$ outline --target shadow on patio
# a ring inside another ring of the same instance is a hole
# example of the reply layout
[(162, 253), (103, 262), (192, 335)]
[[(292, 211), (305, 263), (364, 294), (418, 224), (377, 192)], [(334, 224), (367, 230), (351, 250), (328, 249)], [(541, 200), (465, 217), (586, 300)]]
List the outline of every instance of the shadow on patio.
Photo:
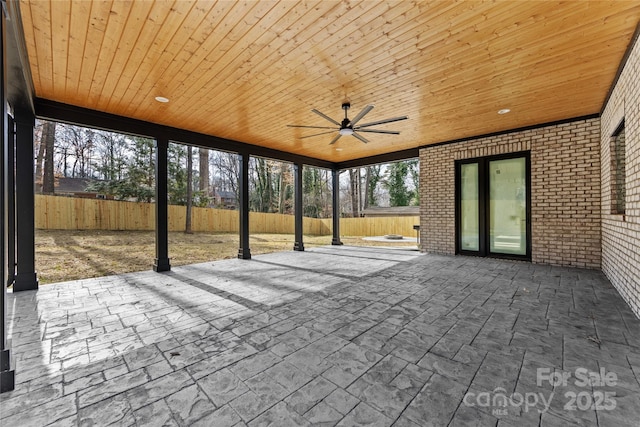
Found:
[(226, 260), (174, 268), (170, 273), (143, 272), (43, 286), (39, 291), (9, 295), (9, 327), (16, 357), (16, 391), (0, 395), (2, 425), (244, 425), (395, 425), (399, 426), (446, 425), (562, 425), (637, 426), (640, 413), (640, 323), (600, 272), (476, 258), (421, 255), (415, 252), (382, 248), (322, 247), (303, 252), (285, 252), (256, 256), (252, 261)]

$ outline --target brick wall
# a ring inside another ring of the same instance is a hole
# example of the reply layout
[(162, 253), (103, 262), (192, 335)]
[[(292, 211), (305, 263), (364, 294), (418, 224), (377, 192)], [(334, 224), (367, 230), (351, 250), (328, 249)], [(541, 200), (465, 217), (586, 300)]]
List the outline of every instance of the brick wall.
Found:
[(420, 149), (421, 250), (430, 253), (455, 254), (455, 160), (516, 152), (529, 150), (531, 154), (532, 261), (536, 263), (593, 268), (600, 268), (601, 263), (600, 172), (600, 120), (594, 118), (456, 143)]
[[(637, 40), (607, 103), (601, 117), (602, 203), (602, 270), (636, 314), (640, 318), (640, 41)], [(612, 136), (624, 118), (625, 126), (625, 175), (626, 191), (624, 215), (616, 214), (614, 208), (616, 204), (613, 198), (615, 192), (615, 156), (611, 156)]]

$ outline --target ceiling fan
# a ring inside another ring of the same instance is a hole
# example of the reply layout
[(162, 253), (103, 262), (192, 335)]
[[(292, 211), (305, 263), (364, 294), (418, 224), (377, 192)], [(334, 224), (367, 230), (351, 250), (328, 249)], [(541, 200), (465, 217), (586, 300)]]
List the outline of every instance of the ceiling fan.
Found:
[(342, 107), (345, 113), (345, 116), (341, 123), (329, 117), (316, 109), (310, 110), (313, 112), (332, 123), (337, 127), (316, 126), (294, 125), (286, 125), (289, 127), (323, 129), (331, 129), (331, 130), (310, 135), (302, 136), (301, 139), (332, 133), (338, 130), (338, 133), (329, 144), (335, 144), (342, 136), (351, 135), (364, 143), (370, 142), (357, 132), (363, 132), (389, 134), (399, 135), (400, 131), (395, 131), (376, 129), (366, 129), (372, 126), (384, 124), (408, 119), (407, 116), (396, 117), (358, 125), (357, 123), (374, 108), (374, 105), (370, 104), (363, 108), (363, 110), (352, 120), (347, 117), (347, 112), (351, 106), (349, 102), (343, 102)]

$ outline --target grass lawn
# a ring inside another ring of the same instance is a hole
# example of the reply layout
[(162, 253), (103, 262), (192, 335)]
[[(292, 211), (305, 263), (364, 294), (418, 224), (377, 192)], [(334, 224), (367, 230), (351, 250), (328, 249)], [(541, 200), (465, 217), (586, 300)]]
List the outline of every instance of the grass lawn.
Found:
[[(144, 231), (100, 231), (36, 230), (36, 270), (41, 284), (95, 277), (151, 269), (155, 256), (155, 233)], [(169, 253), (171, 264), (175, 266), (237, 257), (239, 239), (236, 233), (219, 234), (203, 233), (186, 234), (182, 232), (169, 232)], [(252, 255), (293, 249), (294, 234), (256, 234), (250, 236), (250, 246)], [(331, 236), (304, 236), (304, 246), (309, 247), (327, 245), (331, 244)], [(369, 246), (390, 245), (384, 242), (366, 241), (358, 237), (342, 237), (343, 244)], [(415, 247), (415, 243), (393, 243), (392, 246), (411, 246)]]

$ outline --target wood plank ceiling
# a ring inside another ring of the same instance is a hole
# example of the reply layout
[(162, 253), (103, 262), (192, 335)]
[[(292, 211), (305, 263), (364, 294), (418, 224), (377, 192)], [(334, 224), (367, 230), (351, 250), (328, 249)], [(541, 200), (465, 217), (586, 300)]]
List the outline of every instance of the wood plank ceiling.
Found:
[[(337, 162), (455, 139), (598, 113), (640, 18), (639, 1), (580, 1), (558, 2), (536, 1), (466, 2), (441, 1), (152, 1), (20, 0), (20, 8), (35, 92), (38, 97)], [(344, 117), (340, 105), (346, 98), (353, 104), (348, 116), (353, 117), (368, 103), (376, 106), (361, 123), (407, 114), (410, 120), (378, 126), (382, 129), (401, 130), (401, 135), (366, 134), (371, 143), (365, 144), (348, 135), (331, 145), (332, 134), (302, 139), (298, 138), (318, 131), (312, 129), (288, 128), (287, 124), (332, 126), (310, 110), (314, 108), (339, 121)], [(171, 100), (165, 104), (153, 100), (157, 95)], [(502, 108), (512, 109), (509, 114), (497, 115)]]

